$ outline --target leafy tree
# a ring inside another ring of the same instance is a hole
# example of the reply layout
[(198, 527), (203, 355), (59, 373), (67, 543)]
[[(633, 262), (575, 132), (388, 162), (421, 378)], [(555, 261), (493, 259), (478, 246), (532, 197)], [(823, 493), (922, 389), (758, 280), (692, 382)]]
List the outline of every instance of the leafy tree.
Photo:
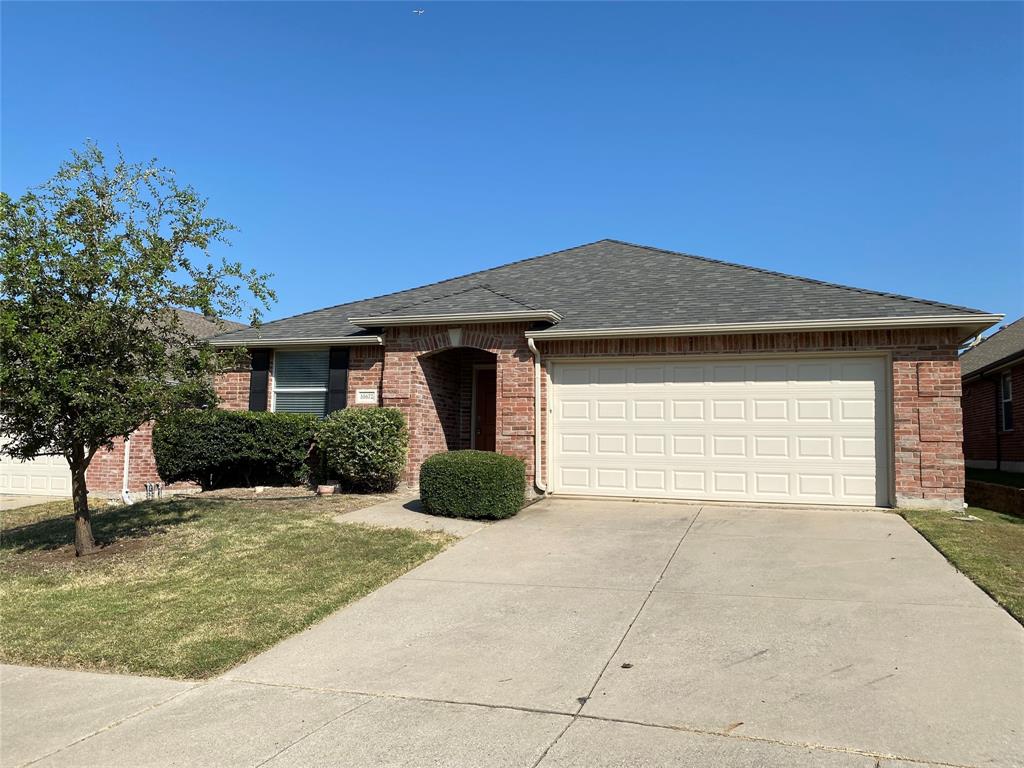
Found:
[(219, 354), (183, 327), (175, 308), (195, 309), (213, 320), (249, 312), (253, 324), (276, 297), (267, 286), (268, 277), (228, 260), (214, 260), (209, 249), (235, 228), (225, 220), (206, 215), (206, 202), (192, 187), (178, 185), (172, 172), (155, 163), (128, 163), (120, 153), (111, 165), (94, 142), (74, 152), (52, 179), (15, 200), (0, 192), (0, 432), (3, 452), (23, 460), (46, 454), (62, 454), (71, 466), (76, 555), (94, 551), (85, 472), (97, 451), (130, 434), (142, 424), (182, 407), (212, 403), (212, 374), (239, 361), (236, 356)]

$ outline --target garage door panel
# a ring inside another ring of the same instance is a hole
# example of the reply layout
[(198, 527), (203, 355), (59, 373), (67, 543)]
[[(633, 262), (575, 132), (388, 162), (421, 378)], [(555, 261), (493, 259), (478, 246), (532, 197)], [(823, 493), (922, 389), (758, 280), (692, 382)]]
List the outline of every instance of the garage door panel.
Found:
[(595, 469), (597, 487), (603, 490), (628, 490), (628, 470), (620, 468), (602, 468), (600, 467)]
[(721, 364), (653, 363), (616, 364), (606, 371), (601, 363), (557, 364), (553, 367), (553, 460), (556, 491), (597, 494), (864, 504), (887, 503), (887, 443), (881, 430), (885, 421), (883, 360), (866, 358), (813, 361), (787, 360)]
[(558, 471), (559, 483), (560, 487), (569, 490), (590, 490), (592, 486), (590, 478), (590, 467), (577, 465), (575, 466), (570, 465), (560, 467)]
[(704, 421), (704, 410), (705, 406), (703, 400), (671, 400), (671, 412), (673, 421)]
[(705, 439), (705, 435), (681, 434), (674, 434), (672, 437), (672, 455), (678, 457), (684, 457), (692, 459), (706, 456)]
[(596, 401), (594, 411), (597, 421), (625, 421), (627, 418), (627, 401), (623, 399), (606, 400), (602, 399)]
[(62, 456), (43, 456), (23, 462), (3, 455), (0, 459), (0, 492), (4, 493), (67, 497), (71, 495), (71, 476), (68, 464)]

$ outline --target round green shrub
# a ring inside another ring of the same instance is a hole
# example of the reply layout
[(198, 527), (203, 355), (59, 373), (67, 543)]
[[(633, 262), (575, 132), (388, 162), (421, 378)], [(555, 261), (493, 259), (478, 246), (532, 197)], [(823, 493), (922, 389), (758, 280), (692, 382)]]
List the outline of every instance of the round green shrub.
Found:
[(238, 485), (281, 484), (300, 484), (309, 480), (310, 470), (307, 460), (313, 440), (317, 417), (305, 414), (194, 409), (177, 412), (159, 421), (153, 431), (153, 451), (159, 474), (165, 482), (194, 481), (205, 489)]
[(465, 450), (434, 454), (422, 464), (420, 471), (420, 494), (425, 511), (431, 514), (453, 517), (483, 519), (499, 519), (513, 516), (521, 509), (525, 501), (525, 465), (520, 459), (491, 452)]
[(397, 408), (351, 408), (334, 412), (321, 423), (317, 435), (317, 447), (326, 475), (338, 479), (343, 486), (353, 491), (374, 493), (392, 491), (397, 487), (406, 462), (408, 445), (408, 433), (405, 418)]

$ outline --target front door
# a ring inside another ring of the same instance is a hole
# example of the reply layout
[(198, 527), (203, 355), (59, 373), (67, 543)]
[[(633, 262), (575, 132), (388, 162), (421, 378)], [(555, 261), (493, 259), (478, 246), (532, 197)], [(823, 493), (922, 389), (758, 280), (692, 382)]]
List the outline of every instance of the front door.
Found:
[(480, 368), (474, 371), (474, 411), (475, 415), (473, 447), (477, 450), (486, 451), (494, 451), (496, 446), (495, 442), (496, 402), (496, 369)]

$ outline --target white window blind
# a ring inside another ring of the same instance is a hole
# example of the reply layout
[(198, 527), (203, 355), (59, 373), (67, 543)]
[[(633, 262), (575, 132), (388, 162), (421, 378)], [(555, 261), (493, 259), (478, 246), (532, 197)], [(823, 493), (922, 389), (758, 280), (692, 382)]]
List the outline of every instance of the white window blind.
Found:
[(298, 413), (310, 413), (322, 416), (326, 414), (329, 373), (329, 361), (328, 350), (276, 351), (274, 355), (273, 378), (273, 410), (277, 412)]

